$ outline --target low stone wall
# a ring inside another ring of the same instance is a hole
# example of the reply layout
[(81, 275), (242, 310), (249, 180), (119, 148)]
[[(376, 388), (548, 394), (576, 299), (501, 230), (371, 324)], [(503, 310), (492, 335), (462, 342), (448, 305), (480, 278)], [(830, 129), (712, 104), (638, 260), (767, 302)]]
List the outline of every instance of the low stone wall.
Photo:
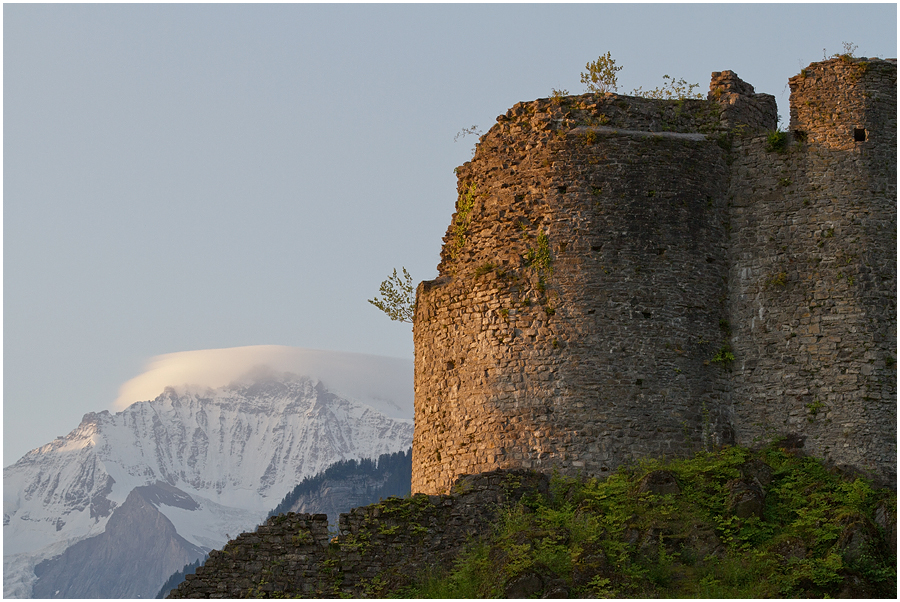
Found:
[(449, 495), (416, 495), (408, 499), (392, 498), (340, 515), (338, 537), (330, 538), (326, 514), (286, 514), (273, 517), (254, 532), (243, 534), (231, 541), (220, 551), (212, 551), (207, 562), (166, 597), (171, 598), (323, 597), (376, 597), (410, 582), (430, 566), (443, 565), (451, 561), (470, 540), (489, 533), (499, 511), (504, 505), (516, 502), (528, 492), (547, 492), (548, 477), (531, 471), (511, 470), (466, 476), (458, 480)]

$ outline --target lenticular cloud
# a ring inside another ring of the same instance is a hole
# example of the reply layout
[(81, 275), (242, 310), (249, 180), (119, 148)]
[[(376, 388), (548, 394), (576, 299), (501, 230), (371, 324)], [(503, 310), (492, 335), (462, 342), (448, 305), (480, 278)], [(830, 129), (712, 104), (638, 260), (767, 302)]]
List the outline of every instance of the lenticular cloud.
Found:
[(319, 380), (331, 391), (345, 397), (375, 406), (386, 415), (396, 418), (411, 418), (413, 411), (413, 361), (405, 359), (361, 354), (316, 350), (273, 345), (254, 346), (177, 352), (154, 357), (149, 361), (145, 372), (123, 384), (114, 405), (118, 411), (135, 402), (154, 399), (168, 387), (190, 386), (216, 388), (267, 373), (291, 373)]

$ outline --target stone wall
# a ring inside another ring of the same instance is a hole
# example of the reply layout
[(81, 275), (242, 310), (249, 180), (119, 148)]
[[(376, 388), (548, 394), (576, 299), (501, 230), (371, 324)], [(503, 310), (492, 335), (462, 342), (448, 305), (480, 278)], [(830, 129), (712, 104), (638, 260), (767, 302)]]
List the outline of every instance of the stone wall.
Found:
[(357, 508), (340, 516), (338, 536), (329, 536), (327, 515), (290, 513), (272, 517), (253, 533), (245, 533), (230, 542), (220, 551), (213, 551), (204, 565), (169, 594), (167, 598), (328, 597), (383, 597), (419, 577), (432, 566), (446, 566), (472, 538), (487, 535), (501, 508), (528, 493), (548, 493), (548, 477), (529, 471), (516, 470), (465, 477), (456, 482), (451, 495), (418, 495), (408, 499), (389, 498), (378, 504)]
[(736, 361), (732, 376), (735, 431), (739, 443), (748, 445), (792, 434), (813, 454), (894, 481), (896, 461), (896, 65), (883, 60), (835, 59), (812, 65), (791, 80), (791, 138), (781, 151), (767, 150), (767, 137), (736, 137), (729, 198), (731, 213), (729, 312)]
[[(866, 304), (866, 319), (841, 327), (855, 335), (805, 357), (809, 367), (819, 366), (824, 353), (836, 361), (817, 373), (831, 407), (839, 406), (855, 382), (846, 371), (881, 370), (870, 382), (879, 400), (849, 433), (875, 433), (858, 453), (831, 452), (835, 461), (860, 466), (861, 456), (894, 456), (884, 437), (895, 431), (895, 384), (888, 376), (896, 317), (890, 290), (895, 286), (895, 173), (886, 167), (896, 156), (895, 88), (888, 90), (895, 64), (869, 60), (864, 68), (838, 60), (809, 67), (808, 92), (794, 91), (791, 105), (820, 97), (844, 112), (860, 96), (853, 128), (868, 127), (864, 153), (819, 144), (820, 132), (793, 119), (792, 129), (807, 131), (805, 147), (798, 153), (768, 152), (766, 131), (776, 128), (774, 97), (757, 93), (731, 71), (714, 73), (708, 100), (660, 101), (606, 94), (547, 99), (517, 104), (481, 139), (473, 160), (457, 169), (459, 200), (442, 249), (438, 278), (419, 285), (414, 326), (416, 430), (413, 447), (413, 492), (445, 493), (457, 476), (513, 466), (603, 476), (623, 462), (645, 456), (685, 455), (709, 444), (758, 441), (796, 433), (798, 411), (827, 401), (808, 392), (812, 379), (805, 371), (784, 387), (784, 357), (770, 333), (804, 317), (796, 303), (818, 293), (838, 305)], [(872, 291), (847, 295), (824, 289), (800, 293), (796, 268), (778, 267), (798, 262), (784, 244), (818, 244), (818, 240), (793, 241), (799, 227), (814, 236), (826, 219), (860, 203), (870, 208), (852, 215), (868, 224), (850, 238), (825, 241), (835, 248), (821, 261), (846, 262), (850, 255), (886, 271)], [(762, 332), (752, 296), (780, 293), (781, 273), (795, 294), (765, 301), (774, 308)], [(863, 464), (886, 476), (890, 463), (880, 459)], [(834, 424), (835, 413), (827, 431), (850, 428)], [(841, 87), (853, 75), (851, 91)], [(840, 415), (858, 414), (858, 406)]]
[(767, 94), (757, 94), (753, 86), (742, 80), (732, 71), (712, 72), (709, 92), (707, 98), (719, 104), (722, 110), (721, 121), (724, 131), (736, 133), (775, 129), (778, 121), (777, 106), (774, 96)]
[[(414, 334), (416, 349), (416, 428), (413, 451), (413, 491), (444, 492), (457, 475), (514, 466), (603, 476), (621, 463), (642, 456), (682, 455), (709, 443), (731, 442), (731, 429), (722, 415), (721, 367), (709, 364), (722, 338), (720, 324), (725, 318), (726, 233), (725, 228), (727, 172), (724, 147), (706, 135), (723, 133), (734, 106), (729, 91), (721, 101), (665, 101), (593, 95), (515, 105), (482, 140), (472, 161), (458, 169), (460, 202), (444, 243), (439, 279), (419, 286)], [(733, 77), (726, 88), (732, 91), (740, 80)], [(737, 107), (756, 106), (754, 98)]]

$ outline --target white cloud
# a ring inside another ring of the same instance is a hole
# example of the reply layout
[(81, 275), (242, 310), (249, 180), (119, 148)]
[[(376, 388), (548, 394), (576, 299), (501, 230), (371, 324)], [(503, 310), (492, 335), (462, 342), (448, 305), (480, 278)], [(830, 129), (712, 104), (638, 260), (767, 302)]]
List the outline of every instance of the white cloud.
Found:
[(331, 392), (374, 406), (388, 416), (399, 418), (413, 418), (413, 360), (370, 355), (306, 349), (273, 345), (254, 346), (177, 352), (156, 356), (149, 361), (145, 372), (121, 385), (114, 407), (118, 411), (135, 402), (154, 399), (167, 387), (191, 386), (217, 388), (237, 381), (251, 378), (260, 371), (289, 372), (320, 380)]

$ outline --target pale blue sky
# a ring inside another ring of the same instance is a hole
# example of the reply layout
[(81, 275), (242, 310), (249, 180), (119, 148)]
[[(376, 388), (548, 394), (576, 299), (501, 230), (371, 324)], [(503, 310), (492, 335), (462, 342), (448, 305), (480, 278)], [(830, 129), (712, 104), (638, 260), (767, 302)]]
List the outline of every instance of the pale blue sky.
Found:
[(393, 267), (406, 266), (417, 281), (435, 277), (441, 243), (456, 201), (453, 168), (470, 158), (473, 137), (454, 143), (455, 133), (474, 124), (485, 130), (514, 103), (548, 96), (554, 87), (582, 93), (579, 75), (586, 63), (609, 50), (623, 69), (619, 74), (620, 92), (659, 86), (664, 74), (698, 83), (705, 94), (711, 72), (732, 69), (762, 92), (773, 93), (786, 120), (789, 77), (852, 40), (861, 56), (897, 57), (896, 4), (710, 5), (71, 5), (4, 4), (4, 97), (4, 465), (75, 427), (84, 413), (111, 408), (121, 384), (142, 372), (150, 357), (172, 352), (249, 345), (285, 345), (412, 358), (410, 326), (391, 322), (367, 302)]

